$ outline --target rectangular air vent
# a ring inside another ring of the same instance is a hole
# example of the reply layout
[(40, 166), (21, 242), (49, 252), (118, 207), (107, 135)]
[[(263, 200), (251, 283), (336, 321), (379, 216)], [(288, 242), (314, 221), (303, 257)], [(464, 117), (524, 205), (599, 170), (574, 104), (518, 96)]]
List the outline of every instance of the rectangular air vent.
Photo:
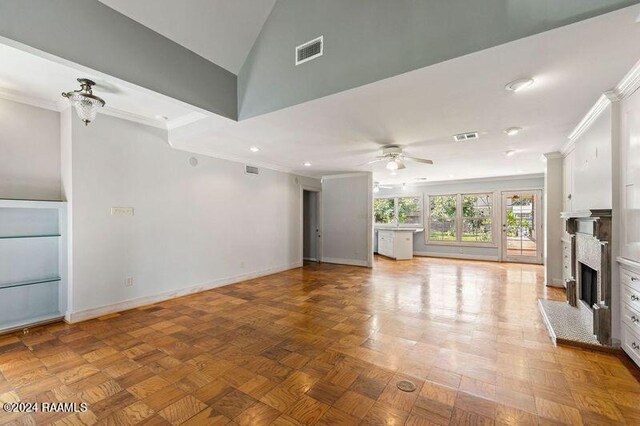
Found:
[(317, 38), (301, 45), (296, 47), (295, 54), (295, 64), (296, 66), (303, 63), (319, 57), (323, 55), (323, 35)]
[(453, 137), (455, 141), (459, 142), (463, 141), (467, 141), (476, 139), (480, 138), (477, 132), (466, 132), (468, 133), (463, 133), (454, 135)]
[(259, 174), (259, 170), (258, 167), (253, 166), (245, 165), (245, 174), (257, 175)]

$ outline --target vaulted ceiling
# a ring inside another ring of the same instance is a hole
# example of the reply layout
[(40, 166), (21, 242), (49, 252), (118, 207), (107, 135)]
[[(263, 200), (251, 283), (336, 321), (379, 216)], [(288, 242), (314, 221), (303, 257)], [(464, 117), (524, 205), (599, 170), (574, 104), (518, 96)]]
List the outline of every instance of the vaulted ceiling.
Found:
[(272, 9), (276, 0), (158, 0), (99, 0), (104, 4), (172, 40), (212, 62), (217, 64), (233, 73), (238, 74)]
[[(540, 154), (561, 148), (573, 126), (604, 91), (611, 89), (640, 57), (640, 2), (625, 0), (517, 0), (465, 1), (389, 0), (185, 0), (178, 2), (166, 0), (35, 0), (31, 2), (0, 2), (0, 41), (20, 50), (0, 49), (0, 76), (0, 91), (25, 91), (27, 96), (55, 103), (61, 91), (73, 89), (77, 75), (98, 78), (97, 92), (105, 95), (109, 105), (149, 120), (162, 114), (178, 120), (169, 124), (169, 142), (176, 148), (313, 176), (359, 170), (372, 170), (379, 181), (401, 183), (420, 178), (443, 180), (537, 173), (544, 169)], [(411, 164), (393, 177), (381, 164), (360, 166), (378, 155), (381, 147), (389, 142), (403, 145), (409, 155), (434, 159), (434, 166)], [(295, 46), (323, 34), (326, 48), (322, 57), (296, 67), (294, 60)], [(507, 81), (530, 76), (537, 82), (530, 90), (516, 94), (503, 90)], [(479, 141), (454, 144), (452, 134), (478, 130)], [(524, 128), (518, 136), (509, 137), (502, 132), (511, 125)]]

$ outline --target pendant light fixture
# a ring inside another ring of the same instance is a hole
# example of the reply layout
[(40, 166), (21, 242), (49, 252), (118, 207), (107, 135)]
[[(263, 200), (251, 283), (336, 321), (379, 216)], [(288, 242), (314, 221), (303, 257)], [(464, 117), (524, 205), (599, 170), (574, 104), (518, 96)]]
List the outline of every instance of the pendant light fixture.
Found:
[(96, 83), (92, 81), (84, 78), (79, 78), (78, 81), (82, 89), (63, 93), (62, 94), (63, 97), (67, 98), (75, 109), (79, 117), (84, 123), (86, 125), (95, 120), (98, 109), (104, 107), (105, 101), (92, 93), (92, 87)]

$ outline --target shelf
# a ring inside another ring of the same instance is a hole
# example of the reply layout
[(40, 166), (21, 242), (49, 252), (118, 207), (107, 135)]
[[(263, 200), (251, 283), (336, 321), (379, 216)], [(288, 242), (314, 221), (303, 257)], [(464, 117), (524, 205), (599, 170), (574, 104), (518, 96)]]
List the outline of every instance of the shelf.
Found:
[(9, 288), (28, 286), (33, 285), (46, 283), (57, 282), (61, 281), (61, 277), (48, 277), (50, 278), (45, 278), (33, 280), (23, 281), (18, 282), (0, 283), (0, 289)]
[(62, 236), (59, 234), (48, 234), (46, 235), (36, 235), (16, 236), (0, 236), (0, 240), (7, 239), (21, 239), (42, 238), (56, 238)]
[(60, 321), (64, 319), (64, 315), (59, 312), (55, 312), (33, 317), (28, 319), (26, 319), (5, 323), (0, 323), (0, 335), (2, 335), (26, 328), (30, 328), (47, 324)]

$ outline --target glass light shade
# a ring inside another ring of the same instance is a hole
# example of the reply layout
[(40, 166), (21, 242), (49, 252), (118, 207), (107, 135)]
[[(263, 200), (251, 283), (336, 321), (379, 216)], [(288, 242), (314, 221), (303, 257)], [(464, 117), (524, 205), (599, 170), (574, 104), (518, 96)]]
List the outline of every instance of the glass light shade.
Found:
[(75, 94), (68, 96), (68, 98), (75, 109), (80, 119), (87, 125), (91, 122), (95, 120), (97, 113), (99, 107), (100, 109), (103, 105), (103, 102), (97, 99), (92, 98), (84, 95), (80, 93), (75, 93)]
[(397, 170), (399, 166), (398, 167), (398, 163), (394, 160), (387, 162), (386, 168), (389, 170)]

